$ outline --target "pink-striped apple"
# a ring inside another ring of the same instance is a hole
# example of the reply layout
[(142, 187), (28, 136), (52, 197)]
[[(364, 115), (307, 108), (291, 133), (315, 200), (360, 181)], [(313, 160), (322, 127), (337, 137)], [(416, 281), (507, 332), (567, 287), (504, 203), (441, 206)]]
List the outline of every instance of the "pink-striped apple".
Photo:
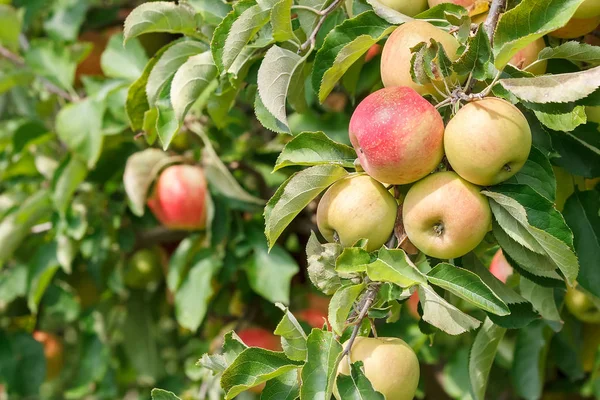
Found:
[(160, 174), (152, 195), (148, 200), (148, 205), (155, 216), (163, 225), (171, 229), (190, 230), (196, 230), (203, 229), (206, 225), (206, 198), (208, 194), (207, 183), (201, 167), (188, 165), (175, 165), (167, 168)]
[(446, 128), (444, 136), (444, 144), (446, 156), (453, 169), (464, 179), (472, 183), (483, 186), (498, 184), (508, 179), (514, 175), (523, 167), (530, 153), (532, 142), (532, 134), (525, 116), (512, 104), (502, 99), (496, 98), (485, 98), (485, 99), (468, 103), (451, 119)]
[[(411, 75), (411, 61), (412, 57), (411, 48), (422, 42), (430, 43), (430, 39), (434, 39), (443, 46), (448, 56), (452, 61), (458, 58), (457, 51), (459, 47), (459, 42), (450, 34), (425, 21), (415, 20), (410, 22), (405, 23), (397, 28), (390, 36), (384, 46), (381, 63), (381, 76), (385, 87), (391, 87), (406, 86), (413, 89), (422, 95), (430, 94), (438, 99), (440, 96), (432, 84), (421, 85), (413, 81)], [(445, 85), (441, 81), (436, 83), (436, 87), (441, 90), (445, 90)], [(448, 78), (449, 83), (456, 79)]]
[(358, 105), (351, 118), (349, 129), (350, 140), (355, 149), (362, 168), (376, 180), (390, 184), (407, 184), (420, 179), (435, 169), (442, 160), (444, 127), (443, 121), (437, 110), (414, 90), (408, 87), (393, 87), (378, 90), (367, 97)]
[(317, 210), (317, 224), (320, 232), (329, 242), (338, 241), (344, 246), (348, 247), (353, 245), (361, 239), (368, 239), (367, 250), (372, 251), (378, 250), (390, 237), (394, 228), (397, 210), (397, 203), (395, 199), (382, 184), (365, 174), (347, 176), (330, 187), (320, 201)]
[(453, 172), (441, 172), (429, 176), (413, 185), (407, 193), (403, 207), (403, 217), (404, 227), (408, 237), (413, 244), (426, 255), (442, 259), (456, 258), (464, 255), (475, 248), (483, 239), (491, 226), (491, 210), (487, 198), (480, 193), (480, 188), (468, 182)]

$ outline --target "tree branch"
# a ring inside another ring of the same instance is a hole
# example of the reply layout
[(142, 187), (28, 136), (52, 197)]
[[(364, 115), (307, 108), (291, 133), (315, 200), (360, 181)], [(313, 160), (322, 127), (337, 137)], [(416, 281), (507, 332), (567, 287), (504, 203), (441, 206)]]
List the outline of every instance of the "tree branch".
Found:
[(360, 312), (357, 318), (351, 335), (342, 354), (342, 357), (350, 354), (351, 349), (353, 344), (355, 340), (358, 335), (360, 328), (362, 322), (366, 317), (370, 308), (373, 304), (375, 300), (380, 289), (380, 284), (372, 284), (367, 291), (363, 297), (361, 301), (361, 305), (359, 306)]
[(505, 10), (506, 6), (507, 0), (493, 0), (490, 9), (488, 16), (484, 24), (484, 28), (490, 40), (490, 42), (493, 46), (493, 39), (496, 27), (501, 13)]
[(304, 51), (310, 47), (314, 47), (316, 42), (316, 37), (319, 31), (323, 25), (328, 15), (332, 13), (338, 6), (342, 4), (343, 0), (334, 0), (327, 8), (319, 12), (318, 11), (319, 19), (317, 24), (308, 38), (300, 47), (299, 52)]

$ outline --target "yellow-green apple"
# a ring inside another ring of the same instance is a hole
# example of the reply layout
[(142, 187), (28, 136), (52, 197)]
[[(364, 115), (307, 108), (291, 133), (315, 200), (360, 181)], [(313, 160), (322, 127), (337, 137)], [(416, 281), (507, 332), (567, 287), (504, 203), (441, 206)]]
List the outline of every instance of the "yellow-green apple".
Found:
[[(415, 353), (409, 345), (399, 338), (383, 337), (375, 338), (357, 337), (352, 346), (349, 358), (352, 363), (359, 361), (363, 362), (364, 373), (371, 383), (374, 389), (384, 395), (387, 400), (413, 400), (418, 385), (420, 374), (419, 362)], [(347, 356), (342, 359), (338, 368), (338, 374), (350, 375), (350, 368)], [(342, 400), (336, 389), (335, 394), (337, 399)]]
[(595, 30), (600, 23), (600, 16), (593, 16), (591, 17), (587, 16), (584, 18), (573, 18), (563, 27), (548, 34), (551, 36), (562, 39), (572, 39), (580, 37), (585, 35)]
[[(411, 48), (422, 42), (429, 44), (431, 39), (434, 39), (443, 46), (449, 58), (454, 61), (458, 58), (457, 51), (459, 47), (459, 42), (450, 34), (425, 21), (415, 20), (403, 24), (396, 29), (390, 36), (384, 46), (381, 63), (381, 75), (384, 86), (389, 87), (407, 86), (415, 90), (422, 95), (428, 94), (437, 98), (440, 96), (432, 84), (421, 85), (413, 81), (411, 75), (411, 61), (412, 57)], [(437, 82), (435, 86), (439, 89), (444, 90), (444, 82)], [(447, 79), (451, 81), (454, 79)]]
[(585, 0), (578, 8), (576, 12), (574, 13), (573, 18), (589, 18), (593, 17), (600, 16), (600, 1), (596, 0)]
[(408, 87), (392, 87), (378, 90), (364, 99), (355, 110), (351, 118), (349, 129), (350, 140), (355, 149), (362, 168), (375, 179), (390, 184), (405, 184), (417, 181), (435, 169), (442, 160), (444, 127), (443, 121), (437, 110), (414, 90)]
[[(240, 339), (249, 347), (258, 347), (274, 351), (281, 351), (281, 344), (280, 339), (268, 330), (261, 328), (246, 328), (237, 333)], [(249, 389), (249, 391), (258, 394), (262, 392), (266, 384), (264, 382)]]
[(490, 264), (489, 270), (495, 277), (506, 284), (507, 278), (513, 274), (513, 269), (506, 259), (501, 249), (499, 249), (494, 256)]
[(427, 8), (427, 0), (379, 0), (380, 3), (388, 7), (405, 15), (412, 17), (426, 10)]
[(546, 72), (547, 66), (547, 60), (539, 61), (529, 68), (528, 67), (536, 61), (540, 52), (546, 47), (545, 42), (543, 38), (540, 38), (532, 42), (515, 54), (509, 63), (522, 70), (525, 70), (535, 75), (542, 75)]
[(584, 324), (583, 329), (583, 343), (582, 348), (583, 350), (582, 359), (583, 368), (585, 372), (591, 372), (593, 369), (595, 363), (596, 355), (600, 346), (600, 324)]
[(592, 323), (600, 323), (600, 310), (586, 294), (576, 288), (569, 287), (565, 296), (565, 304), (570, 313), (574, 315), (578, 319), (583, 322)]
[(378, 250), (389, 238), (393, 231), (397, 212), (397, 203), (395, 199), (382, 184), (364, 173), (347, 177), (337, 182), (330, 187), (320, 201), (317, 210), (317, 223), (319, 230), (326, 239), (331, 242), (338, 240), (345, 247), (351, 246), (361, 239), (368, 239), (367, 250), (372, 251)]
[(588, 122), (593, 122), (597, 124), (600, 124), (600, 106), (587, 106), (585, 109), (587, 117)]
[(403, 205), (403, 220), (406, 233), (410, 241), (426, 255), (442, 259), (448, 259), (460, 257), (472, 250), (481, 242), (488, 231), (491, 223), (491, 210), (487, 198), (480, 193), (480, 188), (468, 182), (453, 172), (440, 172), (429, 176), (414, 184), (408, 192)]
[(470, 102), (457, 112), (447, 125), (444, 136), (444, 144), (446, 156), (453, 169), (463, 178), (474, 184), (485, 186), (498, 184), (508, 179), (518, 172), (524, 165), (531, 150), (532, 140), (531, 130), (525, 117), (514, 105), (502, 99), (496, 98), (486, 98), (479, 101)]
[(62, 341), (56, 336), (54, 334), (42, 331), (34, 331), (32, 336), (37, 341), (43, 345), (43, 349), (46, 362), (46, 379), (51, 380), (57, 377), (60, 373), (64, 364), (64, 347)]
[(567, 200), (575, 191), (575, 187), (582, 191), (589, 189), (586, 184), (586, 179), (580, 176), (573, 175), (561, 167), (553, 166), (553, 170), (556, 180), (556, 190), (555, 205), (558, 210), (562, 211)]
[(208, 195), (207, 184), (203, 171), (199, 166), (183, 165), (175, 165), (167, 168), (160, 174), (152, 195), (148, 200), (148, 206), (159, 221), (165, 226), (171, 229), (192, 230), (203, 229), (206, 225), (206, 196)]
[(140, 289), (146, 288), (150, 284), (159, 281), (163, 274), (163, 266), (167, 261), (166, 252), (159, 246), (153, 246), (155, 247), (142, 249), (135, 252), (129, 259), (124, 271), (124, 283), (131, 288)]

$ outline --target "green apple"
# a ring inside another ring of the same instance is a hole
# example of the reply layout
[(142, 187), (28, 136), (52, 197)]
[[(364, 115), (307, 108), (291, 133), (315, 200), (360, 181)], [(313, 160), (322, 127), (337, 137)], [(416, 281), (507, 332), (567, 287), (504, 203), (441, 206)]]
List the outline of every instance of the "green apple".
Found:
[(427, 0), (379, 0), (380, 3), (388, 7), (405, 15), (412, 17), (424, 11), (428, 8)]
[(124, 272), (124, 281), (126, 285), (132, 288), (141, 289), (146, 288), (149, 284), (157, 281), (162, 277), (163, 273), (162, 265), (166, 258), (163, 250), (158, 246), (139, 250), (133, 254), (129, 260)]
[[(411, 75), (411, 61), (412, 57), (411, 48), (422, 42), (430, 43), (430, 39), (434, 39), (443, 46), (449, 58), (454, 61), (458, 58), (457, 51), (459, 47), (459, 42), (450, 34), (425, 21), (415, 20), (403, 24), (396, 29), (390, 36), (384, 46), (381, 63), (381, 75), (384, 86), (389, 87), (405, 86), (413, 89), (422, 95), (429, 94), (439, 99), (440, 96), (432, 84), (421, 85), (413, 81)], [(435, 84), (441, 90), (445, 90), (443, 81)], [(452, 77), (448, 79), (451, 81), (457, 79)]]
[(573, 18), (590, 18), (600, 16), (600, 1), (596, 0), (585, 0), (578, 8), (576, 12), (574, 13)]
[(600, 23), (600, 16), (586, 16), (583, 18), (572, 18), (566, 25), (559, 29), (549, 33), (549, 37), (550, 36), (562, 39), (572, 39), (580, 37), (592, 32), (597, 28)]
[[(409, 345), (399, 338), (381, 337), (377, 338), (357, 337), (352, 346), (350, 353), (350, 359), (352, 363), (359, 361), (363, 362), (364, 373), (371, 383), (374, 389), (384, 395), (387, 400), (413, 400), (419, 381), (420, 374), (419, 361), (414, 351)], [(349, 375), (350, 369), (348, 357), (344, 357), (341, 361), (338, 370), (338, 374)], [(343, 400), (336, 389), (335, 396), (338, 400)]]
[(433, 106), (414, 90), (408, 87), (393, 87), (378, 90), (364, 99), (355, 110), (350, 121), (349, 130), (350, 140), (355, 149), (362, 168), (371, 176), (381, 182), (397, 185), (415, 182), (433, 171), (443, 159), (443, 146), (444, 124), (439, 112)]
[(488, 200), (485, 196), (480, 193), (480, 188), (466, 181), (453, 172), (441, 172), (429, 176), (413, 185), (406, 196), (403, 207), (403, 219), (405, 231), (411, 243), (428, 256), (444, 259), (456, 258), (464, 255), (475, 248), (483, 239), (490, 227), (492, 215)]
[(508, 179), (518, 172), (524, 165), (530, 153), (532, 142), (531, 130), (525, 117), (515, 106), (504, 100), (497, 98), (486, 98), (482, 100), (470, 102), (460, 109), (447, 125), (444, 137), (444, 145), (447, 158), (453, 169), (464, 179), (472, 183), (483, 186), (498, 184)]
[(575, 288), (568, 288), (565, 298), (565, 304), (570, 313), (574, 315), (578, 319), (583, 322), (592, 323), (600, 323), (600, 310), (586, 294)]
[(587, 117), (588, 122), (593, 122), (597, 124), (600, 124), (600, 106), (587, 106), (585, 109)]
[(593, 369), (595, 363), (596, 355), (600, 346), (600, 324), (584, 324), (583, 329), (583, 344), (582, 346), (583, 352), (582, 356), (583, 360), (583, 368), (585, 372), (591, 372)]
[(365, 174), (348, 176), (337, 182), (329, 188), (319, 203), (317, 210), (317, 224), (320, 232), (330, 243), (337, 239), (344, 246), (348, 247), (353, 245), (361, 239), (368, 239), (367, 251), (377, 251), (389, 238), (393, 231), (397, 212), (397, 204), (395, 199), (382, 184)]

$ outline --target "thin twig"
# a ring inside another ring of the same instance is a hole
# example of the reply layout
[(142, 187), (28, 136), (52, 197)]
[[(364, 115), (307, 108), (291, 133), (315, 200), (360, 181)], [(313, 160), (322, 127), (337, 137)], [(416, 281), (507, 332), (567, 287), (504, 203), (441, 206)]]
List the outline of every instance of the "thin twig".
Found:
[(493, 0), (490, 9), (487, 19), (484, 23), (484, 27), (492, 45), (493, 45), (493, 38), (500, 15), (505, 9), (507, 0)]
[(353, 329), (351, 336), (347, 343), (345, 348), (342, 354), (342, 357), (350, 354), (351, 349), (353, 344), (355, 340), (358, 335), (360, 329), (361, 323), (367, 315), (370, 308), (373, 304), (376, 298), (380, 288), (380, 284), (372, 284), (363, 297), (362, 302), (361, 310), (357, 318), (357, 322)]
[(334, 0), (327, 8), (323, 10), (318, 13), (319, 17), (319, 21), (308, 38), (300, 47), (299, 52), (303, 52), (305, 50), (310, 47), (314, 47), (316, 43), (316, 37), (319, 31), (323, 25), (328, 15), (332, 13), (340, 4), (342, 4), (343, 0)]

